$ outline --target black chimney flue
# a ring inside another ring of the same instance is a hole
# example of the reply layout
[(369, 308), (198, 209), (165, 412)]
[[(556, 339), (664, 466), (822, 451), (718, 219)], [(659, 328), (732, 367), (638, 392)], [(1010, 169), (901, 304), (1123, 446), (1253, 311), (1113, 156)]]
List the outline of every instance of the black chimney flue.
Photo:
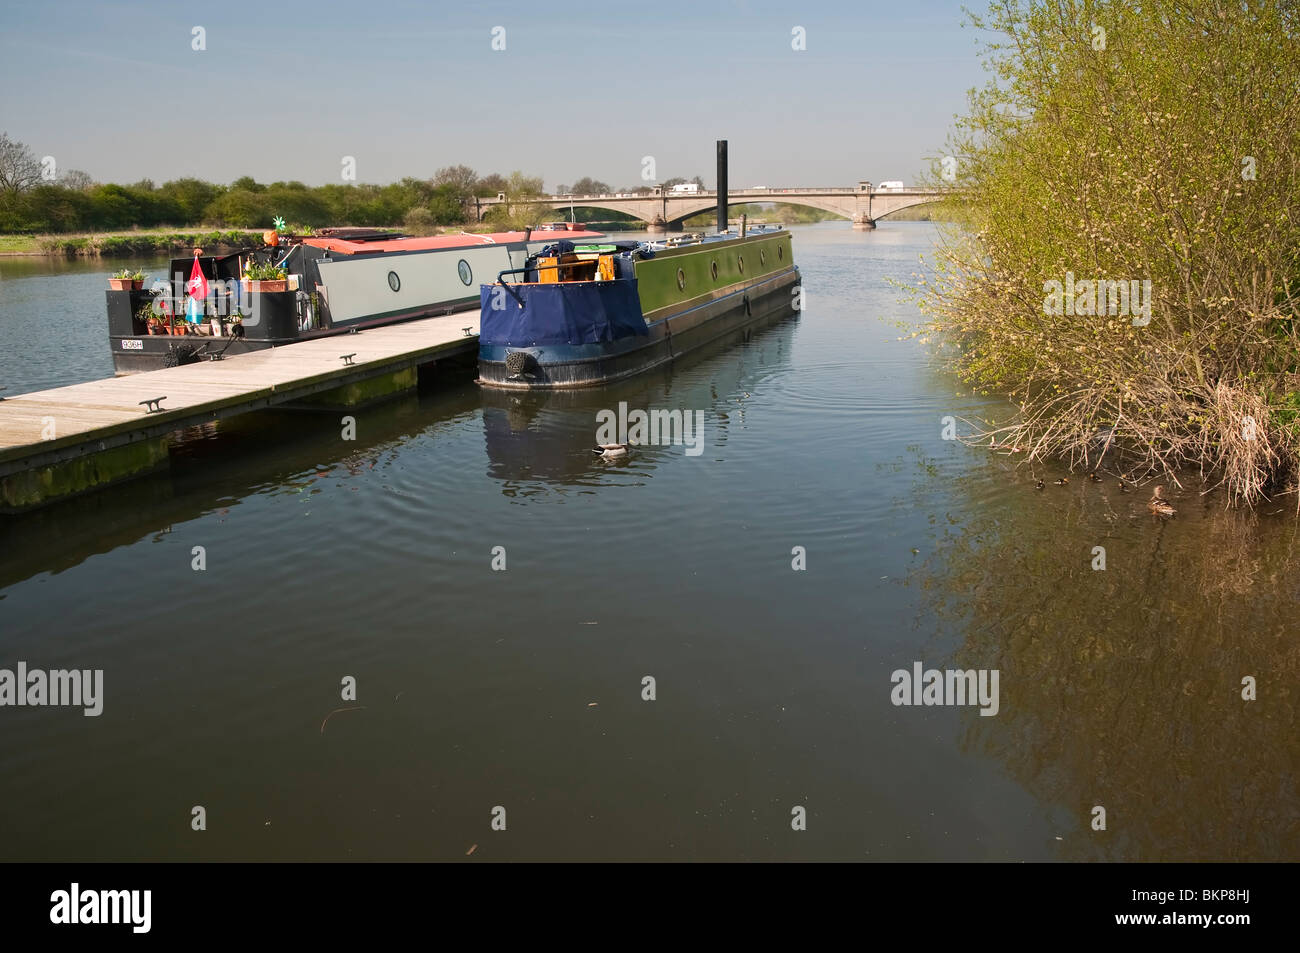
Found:
[(717, 140), (717, 161), (718, 233), (725, 233), (728, 228), (728, 173), (727, 140)]

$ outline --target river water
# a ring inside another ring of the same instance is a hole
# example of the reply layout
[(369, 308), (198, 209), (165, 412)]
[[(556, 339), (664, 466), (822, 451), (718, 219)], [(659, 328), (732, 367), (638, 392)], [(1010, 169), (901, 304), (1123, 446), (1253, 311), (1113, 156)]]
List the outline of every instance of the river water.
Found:
[[(1179, 515), (1165, 522), (1146, 513), (1146, 494), (1072, 478), (942, 439), (941, 417), (1005, 412), (1000, 402), (964, 395), (897, 326), (919, 320), (886, 279), (908, 280), (937, 233), (929, 223), (897, 223), (859, 234), (843, 223), (794, 228), (807, 308), (735, 345), (604, 391), (536, 398), (483, 393), (467, 380), (435, 382), (413, 397), (357, 412), (357, 440), (342, 441), (338, 414), (260, 413), (189, 432), (166, 473), (0, 522), (0, 667), (103, 669), (102, 715), (55, 707), (0, 707), (0, 860), (279, 859), (1300, 860), (1296, 511), (1293, 497), (1248, 515), (1189, 489), (1170, 493)], [(0, 383), (14, 393), (111, 375), (103, 324), (106, 265), (0, 261)], [(703, 451), (645, 446), (621, 463), (592, 454), (597, 410), (629, 407), (703, 412)], [(998, 671), (997, 715), (981, 716), (979, 705), (893, 705), (893, 672), (924, 668)]]

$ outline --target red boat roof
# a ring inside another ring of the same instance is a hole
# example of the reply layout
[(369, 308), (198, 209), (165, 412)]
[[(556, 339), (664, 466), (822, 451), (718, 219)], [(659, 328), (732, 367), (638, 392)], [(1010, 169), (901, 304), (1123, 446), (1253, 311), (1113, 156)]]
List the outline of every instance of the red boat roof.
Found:
[[(401, 238), (376, 241), (352, 241), (343, 239), (315, 236), (302, 238), (303, 243), (341, 254), (424, 250), (480, 246), (494, 244), (520, 243), (526, 241), (526, 233), (521, 230), (500, 233), (445, 235), (426, 237)], [(605, 233), (591, 231), (544, 230), (532, 233), (530, 241), (544, 241), (559, 238), (570, 239), (603, 238)]]

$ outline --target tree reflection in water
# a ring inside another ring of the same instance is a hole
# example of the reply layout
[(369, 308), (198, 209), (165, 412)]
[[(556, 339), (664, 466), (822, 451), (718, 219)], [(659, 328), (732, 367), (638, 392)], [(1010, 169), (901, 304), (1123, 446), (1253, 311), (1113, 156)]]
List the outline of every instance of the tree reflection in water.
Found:
[[(949, 666), (1001, 669), (1001, 713), (982, 719), (973, 708), (963, 722), (963, 748), (996, 758), (1036, 797), (1076, 820), (1059, 845), (1061, 860), (1295, 860), (1300, 858), (1300, 798), (1297, 791), (1297, 692), (1300, 688), (1300, 641), (1297, 637), (1298, 527), (1292, 500), (1253, 513), (1225, 510), (1221, 498), (1185, 495), (1177, 501), (1179, 516), (1167, 523), (1145, 511), (1150, 488), (1122, 495), (1113, 481), (1037, 494), (1026, 472), (980, 474), (1011, 485), (1004, 496), (945, 531), (934, 553), (907, 581), (923, 590), (923, 625), (937, 624), (960, 640)], [(1091, 830), (1093, 806), (1105, 806), (1107, 831)], [(1244, 676), (1257, 679), (1257, 701), (1242, 698)], [(1094, 546), (1105, 547), (1105, 571), (1093, 570)]]

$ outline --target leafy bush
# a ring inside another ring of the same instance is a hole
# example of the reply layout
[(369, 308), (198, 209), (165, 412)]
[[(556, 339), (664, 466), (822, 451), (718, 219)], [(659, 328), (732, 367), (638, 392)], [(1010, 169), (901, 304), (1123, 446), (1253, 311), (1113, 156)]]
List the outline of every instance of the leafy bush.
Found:
[(422, 235), (431, 234), (436, 224), (434, 216), (427, 208), (417, 207), (408, 211), (404, 216), (403, 223), (405, 230), (411, 234)]
[[(1030, 459), (1059, 456), (1091, 468), (1104, 446), (1130, 479), (1160, 474), (1174, 481), (1191, 466), (1212, 485), (1225, 484), (1233, 501), (1254, 502), (1295, 475), (1300, 449), (1287, 396), (1300, 390), (1300, 263), (1300, 89), (1300, 19), (1294, 6), (1251, 0), (1225, 6), (1215, 0), (995, 0), (988, 17), (971, 19), (1003, 38), (989, 47), (990, 84), (972, 95), (971, 107), (948, 151), (962, 158), (957, 168), (972, 227), (950, 231), (931, 276), (917, 293), (947, 356), (959, 375), (982, 392), (1009, 393), (1020, 411), (1015, 419), (976, 435), (1025, 449)], [(1149, 315), (1124, 314), (1109, 297), (1098, 310), (1087, 292), (1052, 298), (1075, 279), (1149, 283)]]

